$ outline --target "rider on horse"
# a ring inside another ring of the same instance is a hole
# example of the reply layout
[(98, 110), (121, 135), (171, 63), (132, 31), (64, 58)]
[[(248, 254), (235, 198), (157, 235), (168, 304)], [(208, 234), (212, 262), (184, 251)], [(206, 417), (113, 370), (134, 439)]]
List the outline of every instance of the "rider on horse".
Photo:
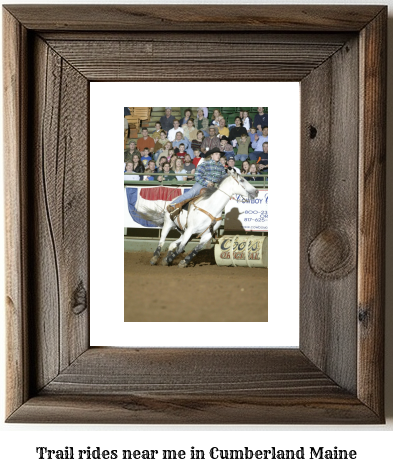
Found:
[(180, 211), (185, 201), (188, 201), (201, 193), (202, 189), (213, 186), (228, 174), (223, 165), (219, 161), (221, 156), (225, 156), (225, 152), (221, 152), (219, 148), (217, 147), (206, 152), (205, 157), (205, 161), (198, 166), (195, 172), (195, 180), (196, 182), (192, 188), (187, 192), (173, 200), (171, 204), (167, 206), (167, 210), (171, 215), (172, 218), (176, 216)]

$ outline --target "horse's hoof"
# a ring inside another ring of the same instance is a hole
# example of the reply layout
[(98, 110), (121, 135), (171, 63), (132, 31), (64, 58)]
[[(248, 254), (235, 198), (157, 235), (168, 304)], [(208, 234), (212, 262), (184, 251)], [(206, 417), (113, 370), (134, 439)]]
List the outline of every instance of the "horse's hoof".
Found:
[(157, 261), (158, 261), (158, 257), (154, 256), (151, 260), (150, 263), (152, 266), (156, 265)]
[(169, 264), (166, 258), (164, 258), (162, 262), (163, 267), (164, 266), (168, 266)]
[(181, 268), (186, 268), (187, 266), (187, 262), (184, 260), (183, 260), (177, 265)]

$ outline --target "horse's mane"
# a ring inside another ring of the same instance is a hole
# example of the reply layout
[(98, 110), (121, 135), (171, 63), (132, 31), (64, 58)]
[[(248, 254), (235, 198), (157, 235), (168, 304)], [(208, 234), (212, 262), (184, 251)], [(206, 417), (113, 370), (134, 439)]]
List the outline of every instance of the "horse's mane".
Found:
[(206, 190), (203, 194), (203, 196), (201, 200), (204, 200), (209, 198), (217, 191), (218, 187), (219, 186), (227, 179), (232, 175), (228, 174), (229, 175), (225, 176), (216, 183), (217, 185), (217, 187), (209, 187), (205, 188)]

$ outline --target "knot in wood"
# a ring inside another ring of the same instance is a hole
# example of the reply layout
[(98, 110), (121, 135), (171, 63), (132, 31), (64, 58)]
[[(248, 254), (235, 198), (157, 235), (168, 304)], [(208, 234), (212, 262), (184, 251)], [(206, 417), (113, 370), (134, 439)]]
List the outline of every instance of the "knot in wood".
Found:
[(86, 309), (87, 305), (87, 293), (82, 282), (83, 281), (81, 281), (74, 292), (73, 297), (73, 313), (77, 315), (81, 313)]
[(351, 242), (345, 232), (334, 229), (326, 229), (319, 233), (311, 243), (308, 248), (309, 264), (314, 273), (321, 277), (332, 279), (338, 279), (350, 273), (353, 269), (355, 265), (354, 253), (351, 248)]
[(310, 125), (309, 129), (310, 133), (310, 139), (314, 139), (317, 135), (317, 129), (311, 125)]
[(371, 318), (371, 313), (369, 309), (365, 307), (359, 307), (358, 312), (358, 320), (359, 322), (363, 328), (363, 329), (367, 329)]

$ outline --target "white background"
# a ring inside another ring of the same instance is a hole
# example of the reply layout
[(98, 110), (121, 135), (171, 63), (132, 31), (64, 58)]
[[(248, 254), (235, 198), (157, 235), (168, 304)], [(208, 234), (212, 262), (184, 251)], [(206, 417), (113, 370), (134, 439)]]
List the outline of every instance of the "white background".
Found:
[[(255, 103), (256, 91), (260, 97), (259, 105), (269, 108), (269, 150), (270, 154), (269, 183), (269, 323), (208, 323), (194, 322), (172, 323), (124, 323), (124, 307), (123, 278), (124, 272), (123, 215), (124, 185), (123, 174), (117, 163), (123, 164), (124, 123), (123, 109), (126, 104), (142, 107), (147, 105), (164, 106), (162, 90), (171, 91), (172, 83), (161, 83), (156, 87), (151, 83), (97, 83), (91, 83), (90, 91), (91, 141), (91, 154), (94, 158), (90, 178), (91, 202), (90, 226), (91, 244), (90, 299), (91, 315), (91, 345), (131, 346), (198, 346), (229, 347), (250, 346), (279, 347), (298, 346), (299, 298), (299, 168), (300, 106), (299, 83), (254, 83), (251, 88), (248, 83), (237, 83), (242, 95), (234, 96), (232, 83), (176, 83), (176, 97), (188, 97), (191, 89), (198, 90), (198, 99), (194, 102), (172, 103), (172, 106), (193, 106), (213, 104), (217, 106), (259, 106)], [(226, 295), (235, 301), (239, 295)], [(107, 285), (111, 285), (111, 292), (107, 291)], [(284, 288), (286, 297), (281, 297)]]
[[(386, 339), (386, 388), (385, 392), (387, 421), (387, 426), (194, 426), (117, 426), (95, 425), (91, 426), (35, 425), (14, 425), (2, 424), (0, 434), (0, 461), (3, 471), (53, 473), (56, 468), (56, 473), (86, 472), (86, 468), (91, 467), (97, 472), (106, 472), (115, 467), (117, 473), (136, 471), (141, 472), (151, 471), (153, 467), (164, 472), (199, 472), (203, 469), (211, 473), (223, 468), (227, 473), (246, 469), (250, 473), (272, 472), (272, 467), (278, 470), (289, 469), (293, 472), (314, 473), (346, 472), (351, 467), (358, 472), (388, 472), (392, 469), (391, 448), (393, 441), (392, 431), (393, 425), (393, 324), (392, 320), (393, 294), (393, 220), (392, 216), (393, 202), (393, 188), (388, 186), (387, 203), (387, 222)], [(35, 446), (46, 446), (59, 449), (65, 446), (72, 446), (82, 449), (89, 445), (93, 447), (100, 446), (104, 449), (128, 449), (134, 447), (186, 449), (191, 446), (198, 448), (208, 448), (212, 446), (223, 446), (228, 449), (247, 446), (251, 448), (276, 446), (295, 449), (299, 446), (316, 446), (338, 446), (342, 448), (355, 449), (359, 452), (358, 461), (280, 461), (261, 461), (257, 463), (240, 461), (208, 461), (198, 465), (188, 461), (170, 462), (157, 462), (153, 464), (136, 464), (132, 461), (111, 463), (107, 461), (38, 461), (35, 452)], [(389, 10), (388, 91), (388, 131), (393, 129), (392, 73), (393, 57), (392, 0), (388, 0)], [(388, 182), (393, 182), (393, 136), (388, 133), (387, 174)], [(0, 365), (2, 372), (5, 364), (4, 323), (0, 327), (2, 346)], [(4, 407), (4, 377), (1, 377), (0, 406)], [(345, 4), (379, 4), (383, 2), (354, 0)], [(299, 3), (269, 0), (269, 4)], [(3, 285), (0, 285), (0, 301), (4, 301)], [(1, 222), (3, 225), (3, 206), (0, 202)], [(334, 4), (338, 2), (319, 1), (323, 4)], [(113, 3), (137, 3), (118, 0)], [(111, 2), (91, 2), (83, 0), (83, 3), (107, 3)], [(302, 0), (303, 5), (315, 2)], [(0, 240), (5, 233), (0, 228)], [(158, 3), (176, 3), (167, 0)], [(57, 3), (82, 3), (69, 1)], [(258, 0), (248, 3), (259, 4)], [(20, 3), (10, 0), (6, 3)], [(227, 2), (237, 4), (246, 2)]]

